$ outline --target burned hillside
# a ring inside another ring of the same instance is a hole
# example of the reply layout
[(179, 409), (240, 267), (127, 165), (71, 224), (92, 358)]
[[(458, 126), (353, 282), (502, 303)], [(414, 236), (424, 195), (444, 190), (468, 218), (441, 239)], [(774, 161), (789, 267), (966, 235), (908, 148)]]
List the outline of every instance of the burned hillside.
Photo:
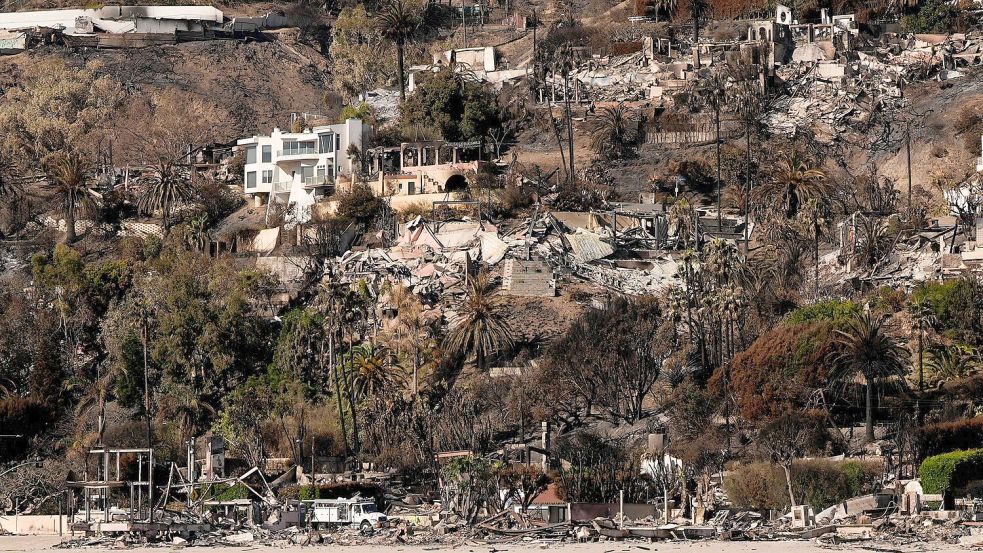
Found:
[(312, 4), (69, 6), (0, 13), (0, 533), (61, 533), (66, 547), (358, 545), (454, 546), (710, 540), (800, 540), (853, 547), (978, 545), (983, 454), (979, 396), (983, 346), (983, 37), (976, 7), (939, 1), (772, 5), (751, 2), (651, 1), (448, 2), (385, 0)]

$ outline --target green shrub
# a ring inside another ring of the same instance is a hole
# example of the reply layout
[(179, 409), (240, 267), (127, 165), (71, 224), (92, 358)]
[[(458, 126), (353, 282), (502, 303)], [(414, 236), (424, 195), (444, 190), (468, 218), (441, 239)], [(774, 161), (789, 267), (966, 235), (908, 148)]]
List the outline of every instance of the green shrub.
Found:
[(849, 300), (838, 300), (832, 299), (818, 302), (814, 304), (798, 308), (790, 313), (788, 319), (788, 323), (793, 325), (809, 322), (819, 322), (826, 321), (835, 323), (839, 323), (848, 320), (856, 314), (860, 312), (860, 306)]
[(983, 291), (978, 283), (965, 279), (942, 282), (927, 282), (920, 285), (912, 292), (910, 300), (913, 303), (922, 303), (931, 306), (934, 315), (941, 324), (945, 334), (956, 340), (972, 344), (983, 343)]
[[(871, 493), (876, 490), (883, 466), (876, 462), (855, 460), (837, 461), (815, 459), (796, 461), (792, 468), (793, 491), (798, 502), (811, 505), (815, 510), (820, 510), (855, 496)], [(758, 509), (788, 509), (788, 496), (784, 474), (780, 467), (766, 463), (755, 463), (739, 467), (725, 481), (725, 489), (731, 502), (738, 507)]]
[(919, 429), (917, 436), (920, 453), (923, 456), (937, 455), (949, 451), (983, 448), (983, 416), (973, 418), (930, 424), (924, 426)]
[(241, 482), (233, 485), (217, 485), (213, 496), (213, 500), (218, 501), (230, 501), (240, 499), (248, 499), (252, 497), (252, 493)]
[(919, 475), (924, 492), (928, 494), (938, 494), (947, 491), (958, 491), (963, 489), (983, 471), (983, 449), (973, 449), (955, 451), (929, 457), (924, 460), (919, 469)]
[(345, 122), (349, 119), (358, 119), (367, 122), (371, 115), (371, 108), (366, 102), (362, 102), (358, 106), (348, 105), (344, 106), (341, 112), (340, 117), (341, 122)]
[(918, 11), (914, 14), (906, 15), (901, 18), (901, 23), (904, 30), (913, 33), (947, 33), (952, 32), (957, 15), (956, 8), (949, 2), (945, 0), (929, 0), (920, 4)]

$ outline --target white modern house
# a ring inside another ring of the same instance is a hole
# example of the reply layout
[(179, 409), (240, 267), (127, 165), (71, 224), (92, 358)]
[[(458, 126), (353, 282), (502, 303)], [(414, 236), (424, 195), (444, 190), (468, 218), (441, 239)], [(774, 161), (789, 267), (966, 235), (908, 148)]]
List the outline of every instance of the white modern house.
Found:
[(247, 197), (255, 198), (257, 205), (265, 203), (284, 203), (292, 208), (295, 219), (301, 222), (309, 219), (310, 208), (318, 199), (333, 195), (336, 178), (343, 175), (351, 177), (353, 164), (349, 151), (353, 145), (362, 152), (363, 140), (367, 140), (372, 128), (358, 119), (349, 119), (343, 123), (314, 127), (298, 133), (284, 132), (275, 127), (269, 136), (256, 136), (238, 140), (237, 145), (245, 150), (244, 191)]

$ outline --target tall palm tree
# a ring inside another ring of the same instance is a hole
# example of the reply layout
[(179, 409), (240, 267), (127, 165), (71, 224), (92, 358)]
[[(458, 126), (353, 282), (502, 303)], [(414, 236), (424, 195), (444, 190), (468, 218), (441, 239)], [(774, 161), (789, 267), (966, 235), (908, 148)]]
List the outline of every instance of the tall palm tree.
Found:
[(638, 120), (634, 113), (624, 107), (622, 102), (618, 106), (602, 108), (598, 118), (598, 123), (591, 138), (591, 148), (599, 155), (606, 160), (620, 159), (629, 157), (639, 138), (638, 127)]
[(720, 114), (726, 99), (725, 79), (718, 73), (713, 73), (707, 77), (696, 80), (690, 95), (694, 107), (710, 109), (714, 114), (715, 130), (716, 160), (716, 195), (718, 231), (720, 231), (722, 218), (721, 211), (721, 189), (722, 185), (721, 168)]
[(76, 153), (65, 153), (57, 157), (52, 163), (48, 171), (48, 177), (52, 184), (55, 196), (60, 200), (62, 214), (66, 223), (66, 236), (65, 241), (69, 243), (74, 242), (77, 238), (75, 227), (77, 217), (82, 216), (91, 206), (91, 199), (86, 164), (80, 155)]
[(908, 351), (883, 331), (883, 318), (874, 319), (866, 312), (856, 316), (848, 322), (845, 330), (836, 330), (835, 340), (841, 352), (836, 360), (833, 378), (843, 382), (859, 376), (864, 380), (866, 391), (865, 418), (866, 440), (874, 441), (873, 418), (873, 406), (875, 387), (878, 382), (893, 377), (904, 377), (908, 363)]
[(161, 213), (165, 230), (170, 227), (170, 213), (180, 204), (191, 199), (195, 193), (195, 188), (189, 180), (178, 174), (170, 162), (165, 162), (154, 168), (154, 177), (151, 183), (143, 192), (138, 203), (139, 209), (148, 215), (158, 211)]
[(382, 7), (376, 17), (376, 23), (378, 30), (383, 37), (394, 42), (397, 50), (398, 78), (401, 102), (405, 100), (405, 46), (416, 38), (423, 21), (417, 9), (405, 0), (389, 0)]
[(487, 273), (482, 272), (477, 276), (470, 279), (465, 297), (457, 308), (458, 312), (443, 343), (445, 350), (464, 359), (473, 354), (479, 369), (486, 369), (488, 360), (499, 354), (510, 351), (515, 346), (512, 330), (504, 316), (500, 305), (493, 293), (493, 287)]
[(932, 306), (926, 299), (916, 298), (909, 303), (907, 308), (912, 318), (913, 325), (913, 330), (917, 332), (917, 339), (918, 371), (919, 369), (918, 381), (919, 391), (924, 391), (924, 342), (927, 331), (937, 327), (939, 323)]

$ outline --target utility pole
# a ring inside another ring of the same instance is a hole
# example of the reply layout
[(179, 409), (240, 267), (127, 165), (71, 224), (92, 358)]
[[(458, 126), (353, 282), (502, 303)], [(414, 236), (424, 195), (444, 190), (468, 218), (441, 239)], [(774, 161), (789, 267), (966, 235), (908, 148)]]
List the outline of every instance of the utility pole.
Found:
[(564, 97), (567, 123), (568, 145), (568, 154), (570, 167), (569, 174), (569, 181), (571, 185), (575, 182), (574, 146), (572, 123), (572, 112), (570, 102), (570, 90), (569, 79), (570, 70), (568, 67), (564, 72)]
[(910, 215), (912, 208), (912, 173), (911, 150), (911, 121), (909, 120), (906, 126), (906, 145), (907, 167), (907, 203), (909, 214)]
[[(150, 404), (148, 358), (148, 333), (146, 313), (143, 313), (142, 330), (143, 359), (144, 371), (144, 401), (146, 425), (146, 430), (148, 454), (148, 482), (152, 482), (153, 465), (152, 463), (153, 457), (151, 452), (153, 447), (152, 434), (152, 427), (150, 409)], [(148, 488), (149, 521), (153, 522), (153, 487), (151, 483)]]

